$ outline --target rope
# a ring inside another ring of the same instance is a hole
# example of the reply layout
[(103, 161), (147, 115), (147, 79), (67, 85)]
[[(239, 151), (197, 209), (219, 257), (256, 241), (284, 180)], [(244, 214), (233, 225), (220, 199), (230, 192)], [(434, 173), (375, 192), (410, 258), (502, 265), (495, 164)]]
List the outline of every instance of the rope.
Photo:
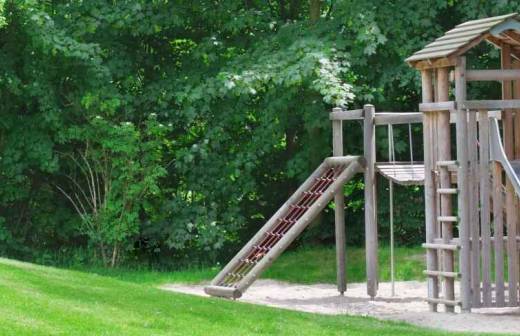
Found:
[[(394, 247), (394, 225), (393, 186), (393, 181), (389, 178), (389, 201), (390, 223), (390, 264), (391, 286), (391, 295), (395, 297), (395, 270)], [(395, 164), (395, 151), (394, 144), (393, 127), (390, 123), (388, 126), (388, 157), (391, 162)]]
[(408, 130), (409, 146), (409, 150), (410, 158), (412, 169), (412, 176), (414, 179), (415, 172), (413, 168), (414, 163), (413, 148), (413, 144), (412, 127), (410, 122), (408, 125)]
[[(391, 286), (391, 295), (395, 296), (395, 253), (394, 248), (395, 243), (394, 234), (394, 208), (393, 187), (393, 183), (392, 179), (389, 179), (389, 205), (390, 227), (390, 264)], [(393, 127), (390, 123), (388, 126), (388, 158), (390, 163), (395, 164), (395, 147), (394, 138)], [(415, 172), (413, 168), (414, 164), (413, 145), (413, 136), (411, 123), (409, 123), (408, 126), (409, 152), (411, 165), (410, 166), (412, 173), (412, 177), (415, 177)]]

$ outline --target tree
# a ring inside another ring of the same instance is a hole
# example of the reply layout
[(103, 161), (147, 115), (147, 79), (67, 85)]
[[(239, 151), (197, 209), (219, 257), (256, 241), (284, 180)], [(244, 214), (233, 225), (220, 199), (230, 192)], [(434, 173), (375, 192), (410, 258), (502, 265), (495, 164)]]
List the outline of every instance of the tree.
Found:
[[(0, 180), (0, 252), (23, 258), (40, 258), (45, 262), (74, 257), (81, 261), (96, 260), (94, 254), (105, 254), (105, 261), (151, 260), (163, 263), (208, 262), (227, 257), (265, 221), (330, 150), (330, 126), (326, 114), (334, 106), (358, 107), (368, 101), (385, 110), (415, 110), (419, 95), (419, 75), (404, 63), (403, 59), (460, 21), (515, 11), (519, 6), (508, 2), (454, 1), (415, 2), (396, 0), (381, 5), (380, 1), (257, 0), (239, 1), (127, 1), (123, 2), (6, 0), (0, 2)], [(345, 188), (351, 243), (362, 242), (362, 182), (357, 179)], [(89, 183), (82, 172), (88, 162), (92, 171), (86, 176), (103, 176), (101, 185), (111, 185), (106, 201), (89, 208), (81, 209), (75, 195), (89, 194)], [(410, 244), (419, 241), (423, 214), (406, 207), (395, 209), (406, 214), (401, 236)], [(321, 225), (308, 232), (309, 239), (328, 243), (333, 235), (330, 212), (325, 214)], [(360, 128), (353, 124), (346, 126), (346, 153), (361, 153)], [(421, 209), (420, 190), (404, 189), (402, 205), (413, 201)], [(406, 150), (406, 140), (395, 142), (398, 155)], [(480, 62), (496, 62), (497, 54), (492, 52)], [(99, 229), (88, 230), (93, 220), (100, 224)], [(56, 186), (76, 202), (77, 208)], [(135, 186), (129, 197), (126, 186)], [(377, 144), (385, 144), (382, 132)], [(382, 145), (380, 157), (387, 151)], [(104, 164), (112, 168), (110, 175)]]

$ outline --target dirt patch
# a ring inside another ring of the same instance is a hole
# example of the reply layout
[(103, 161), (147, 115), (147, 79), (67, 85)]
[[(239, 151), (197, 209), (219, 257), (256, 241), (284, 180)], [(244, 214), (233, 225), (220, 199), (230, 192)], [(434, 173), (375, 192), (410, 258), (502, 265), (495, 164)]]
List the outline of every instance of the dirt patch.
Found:
[[(326, 284), (302, 285), (270, 280), (257, 280), (239, 301), (305, 312), (336, 315), (341, 314), (368, 316), (384, 319), (402, 321), (419, 326), (454, 331), (507, 333), (514, 334), (520, 334), (520, 308), (474, 309), (471, 314), (435, 313), (429, 312), (428, 306), (424, 300), (426, 296), (426, 283), (416, 281), (396, 282), (396, 296), (391, 296), (391, 283), (381, 283), (379, 287), (378, 296), (375, 300), (370, 301), (366, 294), (366, 285), (362, 283), (349, 284), (347, 291), (343, 297), (339, 295), (334, 285)], [(160, 287), (165, 290), (202, 296), (207, 296), (203, 290), (204, 284), (193, 285), (177, 284), (170, 284)]]

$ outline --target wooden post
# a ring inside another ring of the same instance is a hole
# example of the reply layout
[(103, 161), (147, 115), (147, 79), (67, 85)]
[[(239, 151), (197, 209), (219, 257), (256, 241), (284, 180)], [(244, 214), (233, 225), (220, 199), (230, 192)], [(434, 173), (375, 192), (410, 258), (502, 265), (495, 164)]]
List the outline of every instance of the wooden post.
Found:
[(455, 69), (455, 93), (457, 105), (456, 120), (456, 128), (457, 160), (459, 164), (457, 179), (459, 192), (458, 197), (459, 229), (459, 233), (461, 245), (460, 258), (461, 288), (461, 294), (462, 312), (468, 312), (471, 310), (471, 275), (470, 258), (469, 221), (469, 204), (468, 175), (469, 171), (468, 158), (468, 135), (467, 112), (459, 106), (466, 100), (466, 81), (465, 77), (466, 65), (466, 61), (465, 57), (458, 57)]
[[(439, 161), (451, 161), (451, 140), (450, 115), (450, 111), (441, 111), (439, 112), (432, 112), (438, 114), (437, 126), (438, 158)], [(449, 100), (449, 72), (447, 67), (437, 68), (437, 100), (441, 102)], [(440, 216), (452, 216), (452, 194), (440, 194)], [(443, 250), (442, 263), (443, 272), (454, 272), (454, 252), (451, 250)], [(444, 298), (451, 301), (455, 301), (454, 284), (454, 278), (447, 276), (444, 280)], [(443, 243), (448, 244), (453, 238), (453, 223), (449, 221), (444, 221), (441, 228)], [(440, 169), (440, 188), (451, 188), (451, 178), (448, 169)], [(446, 312), (454, 312), (454, 306), (446, 305)]]
[[(342, 188), (334, 195), (335, 209), (335, 231), (336, 253), (337, 285), (338, 290), (342, 296), (346, 290), (346, 245), (344, 197), (343, 188)], [(332, 120), (333, 142), (333, 156), (343, 156), (343, 137), (342, 120)], [(342, 108), (334, 108), (332, 112), (340, 112)]]
[[(516, 248), (516, 234), (517, 230), (516, 225), (517, 217), (518, 213), (516, 205), (515, 195), (512, 184), (506, 178), (506, 218), (507, 234), (509, 238), (507, 242), (508, 265), (509, 305), (515, 307), (518, 303), (517, 283), (518, 281), (518, 252)], [(514, 127), (513, 110), (507, 109), (503, 111), (502, 119), (503, 121), (503, 131), (504, 147), (507, 158), (510, 160), (514, 160), (514, 142), (513, 131)], [(501, 51), (501, 59), (502, 69), (511, 69), (511, 52), (509, 44), (503, 44)], [(512, 81), (508, 80), (502, 82), (502, 99), (513, 99), (512, 85)]]
[(489, 307), (492, 303), (491, 276), (491, 241), (490, 218), (490, 182), (489, 139), (489, 118), (486, 110), (479, 110), (479, 136), (480, 148), (479, 146), (480, 164), (479, 174), (480, 180), (480, 217), (482, 244), (482, 294), (484, 306)]
[[(426, 243), (431, 244), (437, 236), (436, 209), (436, 199), (433, 175), (434, 163), (434, 153), (435, 149), (432, 145), (434, 120), (432, 114), (424, 112), (423, 121), (424, 162), (425, 175), (425, 179), (424, 183)], [(431, 70), (421, 70), (422, 88), (422, 103), (433, 103), (433, 97), (432, 74)], [(428, 299), (439, 299), (439, 281), (437, 277), (428, 277)], [(436, 251), (432, 249), (426, 249), (427, 265), (427, 271), (438, 271), (438, 256)], [(437, 311), (437, 304), (431, 301), (429, 303), (431, 311)]]
[(378, 247), (376, 207), (375, 178), (375, 164), (376, 160), (375, 143), (375, 125), (374, 123), (375, 109), (373, 105), (364, 105), (364, 156), (366, 161), (365, 176), (365, 219), (366, 261), (367, 285), (367, 293), (372, 299), (377, 295), (378, 280), (377, 276), (378, 262), (378, 258), (377, 251)]

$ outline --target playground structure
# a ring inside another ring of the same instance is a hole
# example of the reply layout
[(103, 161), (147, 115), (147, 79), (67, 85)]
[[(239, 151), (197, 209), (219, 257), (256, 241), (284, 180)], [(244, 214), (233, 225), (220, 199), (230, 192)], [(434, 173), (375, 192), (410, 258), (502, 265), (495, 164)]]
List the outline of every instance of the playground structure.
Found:
[[(424, 184), (426, 269), (428, 293), (427, 302), (433, 312), (442, 304), (447, 312), (453, 312), (458, 305), (463, 313), (478, 307), (520, 307), (520, 271), (519, 258), (520, 236), (519, 202), (520, 186), (520, 16), (513, 14), (465, 22), (457, 26), (407, 59), (408, 64), (420, 71), (422, 82), (422, 101), (417, 112), (375, 112), (374, 106), (366, 105), (360, 110), (333, 109), (330, 115), (333, 133), (333, 157), (327, 158), (305, 182), (223, 269), (205, 290), (209, 295), (238, 298), (260, 275), (297, 237), (332, 199), (335, 203), (335, 222), (338, 292), (346, 292), (345, 257), (345, 223), (343, 185), (358, 172), (364, 172), (365, 190), (365, 226), (367, 277), (367, 293), (372, 299), (378, 295), (378, 229), (377, 224), (376, 173), (389, 180), (391, 189), (394, 184)], [(410, 162), (395, 162), (392, 151), (392, 125), (422, 123), (424, 163), (414, 162), (412, 147)], [(465, 54), (484, 40), (500, 48), (501, 70), (475, 70), (467, 67)], [(343, 156), (343, 121), (363, 120), (364, 156)], [(502, 97), (498, 100), (468, 100), (468, 84), (474, 81), (501, 81)], [(377, 162), (376, 156), (375, 129), (377, 125), (387, 125), (389, 136), (389, 162)]]

